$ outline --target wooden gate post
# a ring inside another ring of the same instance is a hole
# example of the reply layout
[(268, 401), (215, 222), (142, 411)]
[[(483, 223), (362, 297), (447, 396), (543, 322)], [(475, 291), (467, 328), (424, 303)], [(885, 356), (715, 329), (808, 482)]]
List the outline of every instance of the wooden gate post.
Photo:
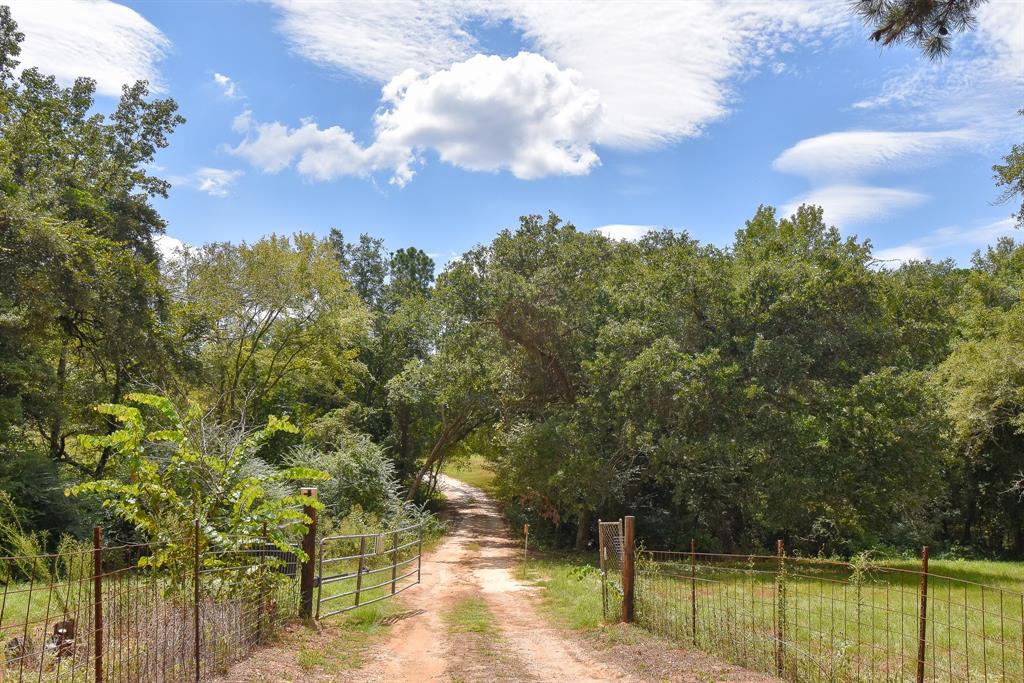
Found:
[(625, 516), (624, 522), (623, 567), (622, 581), (623, 595), (623, 622), (632, 623), (634, 619), (635, 575), (635, 516)]
[[(304, 619), (312, 619), (313, 611), (313, 596), (315, 585), (315, 566), (317, 523), (317, 509), (308, 503), (304, 508), (304, 514), (311, 520), (302, 541), (302, 550), (306, 557), (302, 564), (300, 578), (300, 603), (299, 616)], [(318, 488), (313, 487), (300, 489), (301, 496), (306, 496), (313, 500), (317, 498)]]
[(103, 568), (102, 563), (102, 527), (96, 526), (93, 530), (93, 562), (94, 616), (94, 660), (95, 682), (102, 683), (104, 678), (103, 655), (104, 646), (103, 641), (104, 629), (103, 620), (104, 614), (102, 596), (103, 592), (102, 587)]

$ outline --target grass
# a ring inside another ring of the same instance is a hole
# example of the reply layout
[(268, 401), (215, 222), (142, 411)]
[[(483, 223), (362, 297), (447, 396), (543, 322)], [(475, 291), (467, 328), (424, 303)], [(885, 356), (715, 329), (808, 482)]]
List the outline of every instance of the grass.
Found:
[(562, 627), (577, 630), (597, 629), (604, 624), (602, 605), (601, 580), (598, 568), (588, 561), (596, 559), (579, 553), (545, 553), (531, 556), (528, 561), (529, 573), (535, 584), (542, 587), (542, 609), (553, 622)]
[(460, 600), (445, 611), (443, 619), (450, 634), (461, 634), (472, 633), (488, 635), (496, 634), (497, 629), (494, 619), (485, 601), (481, 597), (471, 596)]
[(372, 652), (370, 646), (388, 633), (389, 629), (386, 620), (402, 611), (401, 606), (391, 601), (383, 601), (366, 606), (330, 620), (329, 640), (318, 639), (313, 642), (301, 644), (298, 649), (297, 660), (298, 664), (304, 671), (311, 672), (317, 671), (329, 674), (338, 674), (361, 667), (366, 661), (368, 653)]
[[(885, 562), (886, 570), (870, 566), (856, 574), (843, 567), (789, 564), (785, 581), (783, 655), (785, 677), (811, 681), (913, 680), (917, 664), (920, 565), (912, 561)], [(695, 620), (697, 648), (748, 668), (775, 673), (775, 638), (779, 600), (776, 564), (697, 565), (692, 586), (688, 559), (678, 562), (643, 563), (639, 566), (636, 591), (636, 623), (652, 632), (686, 644), (693, 644)], [(1024, 598), (1024, 564), (988, 561), (932, 561), (929, 594), (926, 628), (926, 679), (1024, 681)], [(543, 590), (543, 609), (556, 624), (572, 629), (595, 632), (603, 627), (601, 581), (593, 555), (573, 553), (532, 555), (528, 566)], [(611, 614), (617, 613), (617, 576), (609, 592)], [(605, 635), (630, 634), (607, 629)], [(696, 594), (696, 611), (690, 599)]]
[(475, 453), (466, 458), (461, 457), (451, 461), (444, 466), (443, 472), (452, 477), (473, 486), (492, 493), (494, 489), (495, 472), (483, 457)]

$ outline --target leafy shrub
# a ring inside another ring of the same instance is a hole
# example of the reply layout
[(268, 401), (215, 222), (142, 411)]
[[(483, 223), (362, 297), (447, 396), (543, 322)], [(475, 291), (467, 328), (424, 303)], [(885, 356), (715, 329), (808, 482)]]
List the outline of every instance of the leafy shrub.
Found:
[[(244, 551), (261, 539), (304, 559), (304, 555), (292, 544), (305, 530), (309, 520), (300, 508), (310, 500), (295, 493), (274, 496), (274, 487), (283, 482), (310, 483), (326, 479), (328, 475), (315, 469), (296, 466), (272, 471), (255, 463), (257, 451), (278, 432), (298, 431), (288, 420), (270, 417), (265, 427), (249, 434), (208, 423), (200, 412), (193, 409), (183, 419), (168, 399), (153, 394), (129, 394), (126, 399), (153, 412), (158, 429), (149, 429), (141, 409), (130, 405), (102, 404), (96, 410), (117, 420), (123, 426), (111, 434), (80, 439), (86, 449), (112, 449), (116, 460), (108, 470), (121, 471), (123, 478), (84, 483), (69, 489), (68, 495), (95, 494), (105, 498), (104, 505), (156, 543), (152, 555), (140, 559), (140, 565), (169, 569), (173, 581), (184, 582), (190, 573), (195, 543), (203, 550), (228, 551), (203, 561), (209, 566), (231, 561), (230, 551)], [(195, 533), (196, 521), (199, 525), (199, 539)]]

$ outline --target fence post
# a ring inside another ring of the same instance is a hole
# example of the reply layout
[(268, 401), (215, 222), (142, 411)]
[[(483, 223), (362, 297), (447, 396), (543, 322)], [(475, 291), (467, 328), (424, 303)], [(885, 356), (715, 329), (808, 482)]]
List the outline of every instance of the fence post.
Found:
[(423, 536), (423, 527), (420, 523), (418, 531), (417, 563), (417, 584), (421, 583), (422, 558)]
[(394, 595), (396, 591), (397, 563), (398, 559), (397, 550), (399, 543), (399, 536), (396, 531), (393, 535), (392, 566), (391, 594)]
[(194, 589), (193, 623), (194, 637), (194, 680), (198, 683), (201, 677), (201, 668), (200, 605), (200, 522), (197, 517), (194, 524), (194, 535), (193, 539), (194, 545), (193, 579)]
[[(300, 602), (299, 617), (305, 619), (313, 618), (313, 595), (315, 584), (315, 568), (317, 521), (317, 509), (308, 503), (304, 508), (304, 514), (311, 520), (302, 541), (302, 550), (306, 557), (302, 564), (300, 578)], [(314, 487), (307, 487), (300, 490), (301, 496), (306, 496), (313, 500), (317, 499), (318, 489)]]
[(697, 637), (696, 626), (697, 622), (696, 617), (697, 615), (695, 581), (696, 553), (696, 548), (695, 539), (691, 539), (691, 550), (690, 554), (691, 566), (691, 625), (692, 641), (695, 647), (697, 643)]
[(622, 577), (623, 599), (623, 622), (632, 623), (634, 619), (635, 563), (635, 516), (625, 516), (624, 521), (623, 573)]
[(96, 683), (102, 683), (104, 671), (103, 662), (103, 632), (104, 628), (103, 621), (102, 579), (103, 575), (102, 558), (102, 527), (96, 526), (93, 530), (93, 567), (94, 611), (94, 666)]
[(923, 683), (925, 672), (926, 637), (927, 615), (928, 571), (929, 551), (928, 546), (923, 546), (921, 559), (922, 563), (920, 591), (919, 629), (918, 638), (917, 683)]
[(359, 558), (356, 580), (356, 584), (354, 604), (357, 607), (360, 603), (360, 596), (362, 585), (362, 580), (365, 564), (366, 536), (362, 536), (360, 539)]
[(777, 675), (781, 678), (784, 674), (784, 643), (786, 612), (785, 558), (784, 549), (784, 540), (778, 539), (777, 545), (778, 571), (776, 585), (777, 594), (776, 599), (776, 667)]

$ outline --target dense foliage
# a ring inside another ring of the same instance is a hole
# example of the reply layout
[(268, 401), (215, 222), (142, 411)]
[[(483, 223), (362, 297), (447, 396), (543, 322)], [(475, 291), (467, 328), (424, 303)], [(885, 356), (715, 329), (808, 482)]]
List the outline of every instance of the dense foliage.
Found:
[[(389, 253), (374, 236), (271, 235), (249, 244), (211, 243), (161, 259), (153, 244), (165, 226), (150, 202), (169, 186), (150, 174), (155, 153), (181, 121), (173, 101), (150, 98), (144, 83), (128, 87), (110, 117), (95, 113), (93, 82), (83, 78), (67, 89), (31, 68), (14, 77), (20, 38), (7, 10), (0, 8), (0, 528), (35, 545), (55, 544), (65, 534), (80, 536), (104, 515), (123, 532), (168, 540), (167, 564), (197, 518), (208, 545), (285, 531), (304, 521), (290, 511), (298, 484), (319, 480), (328, 523), (418, 515), (445, 461), (472, 451), (492, 462), (509, 511), (534, 520), (536, 533), (558, 543), (588, 544), (597, 519), (635, 513), (649, 542), (734, 550), (764, 548), (781, 536), (803, 552), (848, 553), (874, 546), (901, 548), (924, 542), (956, 552), (1024, 557), (1024, 248), (1006, 238), (977, 254), (969, 268), (946, 262), (878, 263), (867, 241), (840, 235), (814, 206), (784, 217), (762, 206), (725, 247), (701, 244), (685, 233), (653, 232), (637, 242), (614, 241), (550, 217), (532, 216), (451, 262), (436, 279), (431, 257), (414, 246)], [(998, 172), (1010, 197), (1017, 189), (1018, 161), (1012, 153)]]

